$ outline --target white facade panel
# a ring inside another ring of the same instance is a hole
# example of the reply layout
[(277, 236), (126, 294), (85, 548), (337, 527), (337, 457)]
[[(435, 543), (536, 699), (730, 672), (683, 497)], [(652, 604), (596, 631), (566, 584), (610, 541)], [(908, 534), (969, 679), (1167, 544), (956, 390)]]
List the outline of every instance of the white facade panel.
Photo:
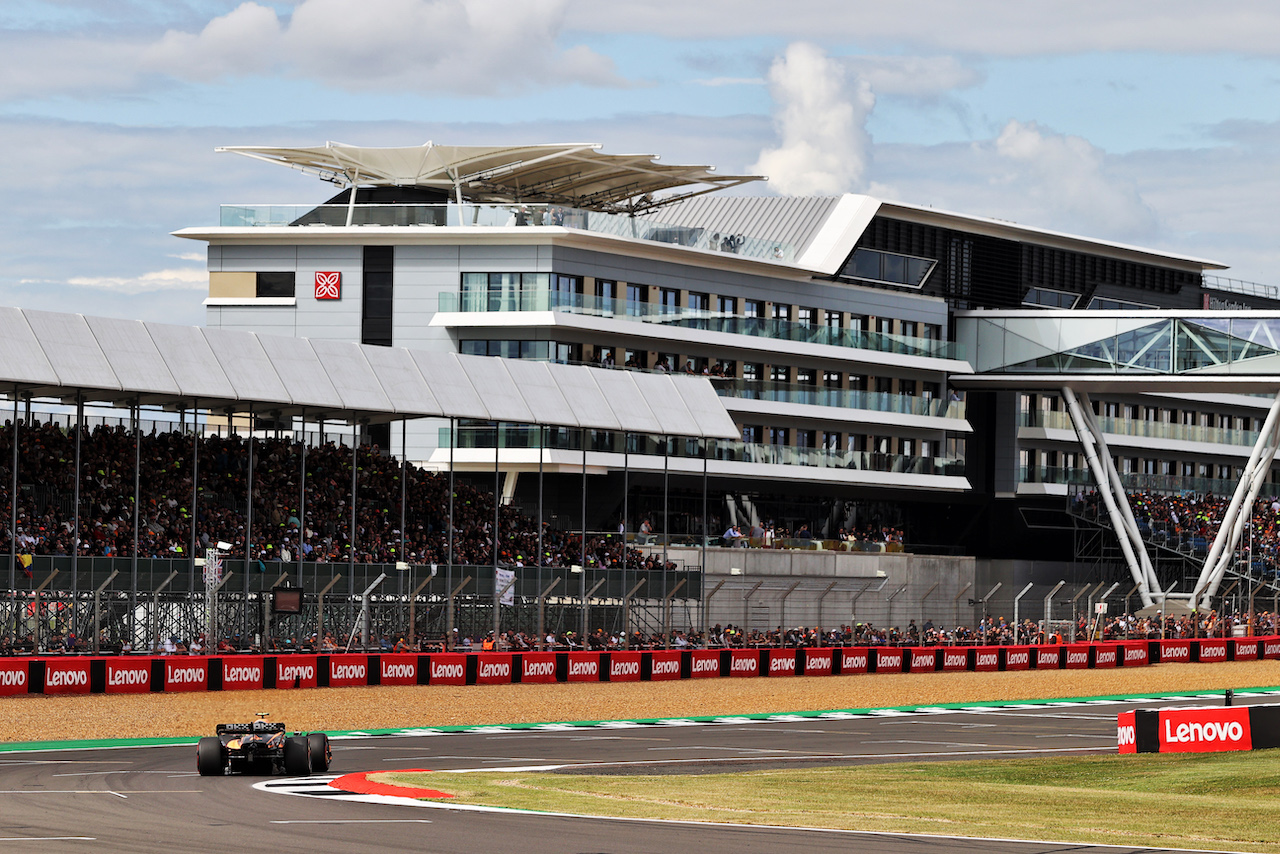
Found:
[(82, 315), (29, 310), (24, 312), (26, 320), (34, 334), (45, 343), (45, 354), (63, 385), (96, 389), (121, 389), (121, 385)]

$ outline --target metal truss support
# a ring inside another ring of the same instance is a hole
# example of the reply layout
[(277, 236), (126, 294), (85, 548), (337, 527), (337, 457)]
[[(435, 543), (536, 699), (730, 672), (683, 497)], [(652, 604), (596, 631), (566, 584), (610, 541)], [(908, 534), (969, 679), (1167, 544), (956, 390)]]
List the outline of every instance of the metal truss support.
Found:
[(1228, 509), (1222, 520), (1190, 599), (1193, 608), (1200, 599), (1203, 607), (1210, 608), (1210, 600), (1215, 594), (1240, 542), (1247, 523), (1251, 518), (1254, 503), (1280, 446), (1280, 393), (1278, 393), (1269, 411), (1249, 459), (1243, 471)]
[(1133, 517), (1126, 497), (1097, 424), (1086, 413), (1075, 393), (1069, 386), (1062, 386), (1062, 395), (1089, 466), (1094, 476), (1100, 495), (1109, 514), (1127, 565), (1136, 584), (1144, 607), (1152, 605), (1151, 586), (1159, 590), (1159, 585), (1150, 583), (1155, 573), (1150, 567), (1150, 561), (1134, 523), (1131, 529), (1129, 522)]

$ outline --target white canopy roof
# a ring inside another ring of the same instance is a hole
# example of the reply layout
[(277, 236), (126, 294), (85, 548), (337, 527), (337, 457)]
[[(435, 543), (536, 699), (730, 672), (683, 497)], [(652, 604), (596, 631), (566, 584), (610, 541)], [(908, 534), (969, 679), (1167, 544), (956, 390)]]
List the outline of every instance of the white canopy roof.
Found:
[[(712, 167), (658, 164), (655, 155), (607, 155), (599, 153), (600, 144), (579, 143), (508, 146), (449, 146), (429, 142), (416, 147), (368, 147), (329, 142), (320, 147), (277, 147), (229, 146), (215, 149), (286, 165), (345, 186), (404, 187), (434, 188), (479, 202), (518, 202), (563, 204), (578, 208), (614, 212), (640, 212), (693, 196), (764, 179), (760, 176), (718, 176)], [(675, 188), (688, 189), (656, 200), (651, 194)]]
[(255, 407), (259, 412), (292, 415), (305, 409), (309, 418), (382, 421), (421, 417), (447, 417), (736, 440), (738, 432), (707, 378), (677, 375), (633, 375), (624, 371), (319, 340), (0, 307), (0, 392), (70, 400), (80, 393), (87, 402), (133, 403), (207, 409)]

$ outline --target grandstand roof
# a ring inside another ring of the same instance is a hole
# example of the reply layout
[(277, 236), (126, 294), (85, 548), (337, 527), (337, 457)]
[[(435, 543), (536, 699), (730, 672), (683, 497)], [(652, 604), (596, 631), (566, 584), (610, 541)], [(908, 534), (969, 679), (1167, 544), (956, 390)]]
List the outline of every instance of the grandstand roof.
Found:
[(383, 421), (434, 416), (713, 438), (735, 439), (739, 435), (708, 379), (675, 375), (642, 375), (624, 371), (252, 333), (0, 307), (0, 391), (73, 401), (79, 393), (86, 401), (242, 411), (251, 405), (262, 414), (296, 415), (305, 409), (308, 418)]

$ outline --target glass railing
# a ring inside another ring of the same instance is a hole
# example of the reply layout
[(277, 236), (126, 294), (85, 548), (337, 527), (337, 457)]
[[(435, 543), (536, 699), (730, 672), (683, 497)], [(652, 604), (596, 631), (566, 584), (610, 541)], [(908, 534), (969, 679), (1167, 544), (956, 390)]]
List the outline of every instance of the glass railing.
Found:
[[(920, 456), (795, 447), (762, 443), (717, 440), (710, 443), (709, 458), (723, 461), (801, 466), (958, 477), (964, 476), (964, 458)], [(641, 434), (590, 430), (586, 432), (587, 451), (655, 456), (668, 456), (701, 459), (702, 453), (699, 440), (682, 438), (667, 439)], [(497, 438), (500, 449), (529, 449), (541, 446), (551, 449), (582, 451), (583, 431), (575, 429), (505, 426), (498, 429)], [(457, 430), (455, 447), (461, 449), (493, 449), (496, 440), (493, 426), (464, 427)], [(450, 448), (450, 428), (441, 427), (437, 438), (442, 449)]]
[[(1238, 484), (1237, 480), (1169, 475), (1131, 473), (1123, 473), (1119, 476), (1126, 491), (1177, 494), (1187, 493), (1231, 495)], [(1039, 466), (1019, 466), (1019, 482), (1027, 483), (1065, 484), (1075, 486), (1092, 486), (1095, 482), (1089, 469)], [(1280, 495), (1280, 484), (1262, 483), (1260, 494), (1268, 496)]]
[(795, 249), (788, 243), (708, 228), (683, 226), (648, 217), (611, 214), (553, 205), (517, 204), (357, 204), (353, 208), (346, 205), (223, 205), (220, 209), (220, 225), (225, 227), (354, 226), (496, 227), (551, 226), (577, 229), (598, 233), (786, 263), (794, 261)]
[(815, 344), (822, 344), (906, 355), (951, 359), (963, 359), (956, 344), (935, 339), (814, 326), (789, 321), (732, 315), (708, 310), (678, 307), (555, 291), (546, 288), (528, 289), (513, 288), (505, 290), (478, 290), (461, 293), (441, 293), (438, 306), (440, 312), (496, 312), (553, 311), (599, 317), (618, 318), (685, 328)]
[(735, 379), (720, 379), (712, 377), (712, 383), (719, 395), (727, 398), (756, 400), (835, 407), (913, 415), (962, 419), (966, 416), (964, 400), (950, 400), (928, 397), (788, 384), (778, 382)]
[[(1104, 434), (1251, 447), (1255, 444), (1258, 436), (1256, 431), (1108, 417), (1098, 417), (1098, 423)], [(1051, 429), (1074, 430), (1069, 414), (1061, 411), (1020, 412), (1019, 417), (1019, 426)]]

